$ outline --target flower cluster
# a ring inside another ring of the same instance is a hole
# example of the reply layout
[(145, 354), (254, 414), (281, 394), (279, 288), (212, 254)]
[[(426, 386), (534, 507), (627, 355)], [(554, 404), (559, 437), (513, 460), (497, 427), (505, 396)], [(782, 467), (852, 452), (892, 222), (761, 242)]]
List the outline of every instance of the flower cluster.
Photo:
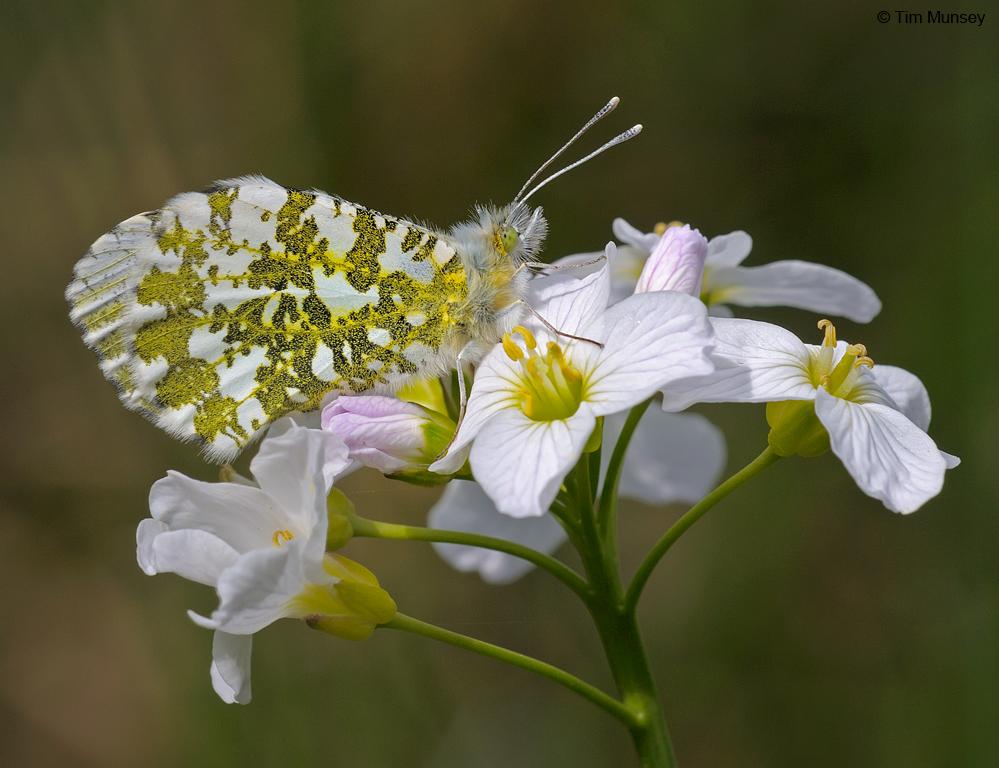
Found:
[[(222, 482), (206, 483), (173, 472), (152, 487), (149, 518), (140, 524), (137, 536), (139, 566), (148, 574), (171, 572), (216, 589), (219, 605), (207, 616), (191, 613), (194, 622), (215, 631), (211, 672), (214, 688), (225, 701), (245, 703), (250, 697), (251, 635), (280, 618), (297, 618), (337, 636), (359, 639), (396, 617), (396, 605), (368, 570), (335, 552), (355, 534), (430, 540), (448, 563), (497, 584), (516, 580), (552, 554), (574, 531), (567, 512), (573, 468), (593, 464), (588, 499), (607, 491), (654, 505), (697, 502), (714, 488), (726, 461), (725, 440), (704, 415), (682, 412), (699, 403), (766, 403), (769, 451), (776, 456), (835, 454), (862, 491), (896, 512), (911, 513), (941, 491), (945, 472), (959, 463), (929, 438), (930, 404), (926, 389), (911, 372), (874, 363), (863, 344), (841, 342), (831, 320), (820, 320), (821, 344), (807, 344), (777, 325), (732, 317), (731, 307), (786, 306), (867, 323), (880, 312), (880, 300), (866, 284), (836, 269), (800, 261), (780, 261), (757, 267), (742, 266), (753, 244), (744, 231), (707, 240), (697, 229), (674, 223), (644, 234), (618, 218), (612, 228), (621, 244), (609, 243), (602, 253), (567, 256), (530, 284), (532, 315), (511, 329), (477, 364), (465, 410), (457, 408), (450, 379), (421, 381), (396, 393), (341, 396), (324, 405), (318, 430), (287, 419), (272, 426), (250, 466), (253, 482), (228, 470)], [(447, 486), (429, 514), (430, 530), (378, 524), (359, 518), (333, 483), (361, 465), (406, 482)]]

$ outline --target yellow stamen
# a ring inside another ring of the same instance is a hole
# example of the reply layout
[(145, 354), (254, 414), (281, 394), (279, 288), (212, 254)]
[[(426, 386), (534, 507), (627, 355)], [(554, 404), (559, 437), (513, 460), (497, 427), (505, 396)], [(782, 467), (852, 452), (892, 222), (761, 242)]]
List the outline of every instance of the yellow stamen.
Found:
[(667, 223), (665, 222), (658, 222), (654, 227), (653, 232), (658, 235), (663, 235), (668, 229), (683, 226), (683, 222), (677, 220), (673, 220)]
[(511, 334), (520, 334), (524, 340), (526, 347), (532, 350), (537, 348), (537, 342), (531, 331), (522, 325), (517, 325), (512, 329)]
[(520, 346), (512, 339), (510, 333), (504, 333), (502, 340), (502, 345), (505, 352), (510, 359), (514, 361), (518, 361), (524, 358), (524, 353)]
[[(519, 385), (520, 405), (525, 415), (536, 421), (551, 421), (566, 418), (576, 412), (582, 400), (583, 376), (566, 357), (564, 351), (556, 341), (546, 342), (544, 355), (536, 351), (537, 341), (527, 329), (519, 326), (504, 337), (503, 344), (508, 356), (520, 363), (521, 369)], [(515, 332), (523, 335), (528, 348), (526, 352), (509, 337)]]
[(875, 365), (873, 359), (865, 355), (858, 358), (855, 363), (855, 366), (865, 366), (872, 369)]
[(280, 547), (284, 543), (288, 542), (294, 539), (294, 535), (289, 529), (279, 529), (274, 532), (272, 539), (274, 546)]
[(835, 347), (837, 342), (835, 325), (829, 319), (821, 319), (817, 325), (818, 329), (823, 330), (824, 332), (823, 346), (830, 347)]

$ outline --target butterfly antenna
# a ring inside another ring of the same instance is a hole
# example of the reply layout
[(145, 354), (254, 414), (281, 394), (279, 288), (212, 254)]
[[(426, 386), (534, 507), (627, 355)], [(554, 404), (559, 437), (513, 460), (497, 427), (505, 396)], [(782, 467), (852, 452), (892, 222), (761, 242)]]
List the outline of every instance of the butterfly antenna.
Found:
[(517, 203), (524, 192), (535, 180), (546, 169), (572, 145), (594, 125), (618, 106), (620, 99), (616, 96), (611, 98), (609, 102), (590, 118), (575, 135), (542, 164), (525, 182), (514, 198), (512, 203)]
[(589, 154), (552, 174), (538, 184), (519, 200), (517, 206), (522, 205), (538, 191), (560, 176), (587, 162), (611, 148), (632, 139), (642, 131), (642, 124), (637, 124), (614, 138)]

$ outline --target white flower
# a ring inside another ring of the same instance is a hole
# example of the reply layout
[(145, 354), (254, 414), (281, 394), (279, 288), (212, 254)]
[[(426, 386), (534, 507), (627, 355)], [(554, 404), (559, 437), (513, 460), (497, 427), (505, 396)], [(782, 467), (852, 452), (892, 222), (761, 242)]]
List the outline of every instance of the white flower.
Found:
[[(711, 341), (711, 330), (703, 304), (681, 293), (663, 292), (635, 295), (607, 309), (609, 278), (606, 265), (583, 279), (556, 282), (541, 291), (536, 311), (564, 335), (554, 336), (540, 326), (519, 326), (485, 357), (476, 374), (464, 420), (447, 455), (429, 467), (433, 472), (454, 472), (463, 448), (474, 440), (469, 459), (474, 476), (502, 513), (518, 517), (543, 515), (554, 499), (564, 476), (580, 457), (598, 417), (628, 409), (675, 380), (706, 373), (712, 367), (707, 354)], [(565, 333), (593, 341), (565, 340)]]
[[(699, 295), (715, 316), (731, 316), (729, 305), (749, 307), (766, 306), (787, 306), (825, 314), (838, 315), (856, 322), (869, 322), (880, 312), (881, 303), (874, 291), (863, 282), (840, 270), (814, 263), (797, 260), (783, 260), (755, 267), (741, 266), (752, 249), (752, 239), (746, 232), (737, 231), (709, 240)], [(642, 272), (649, 269), (647, 262), (662, 259), (671, 260), (676, 255), (659, 247), (678, 225), (659, 225), (653, 233), (643, 233), (619, 217), (613, 221), (613, 232), (622, 243), (611, 266), (612, 284), (612, 300), (622, 299), (634, 290)], [(569, 263), (591, 259), (595, 254), (580, 254), (556, 262)], [(690, 260), (679, 259), (678, 264), (689, 269)]]
[(863, 345), (837, 342), (834, 326), (826, 319), (818, 325), (826, 331), (822, 346), (806, 345), (788, 331), (770, 324), (746, 320), (720, 318), (712, 321), (717, 336), (712, 354), (717, 367), (711, 374), (675, 384), (664, 393), (664, 409), (680, 410), (695, 402), (769, 402), (767, 415), (771, 426), (770, 444), (780, 455), (815, 455), (830, 446), (859, 486), (867, 494), (882, 501), (891, 510), (903, 513), (913, 512), (941, 491), (946, 469), (956, 466), (959, 460), (938, 450), (933, 440), (926, 434), (930, 419), (930, 402), (924, 386), (914, 375), (899, 368), (873, 364)]
[(137, 560), (143, 571), (150, 575), (169, 572), (215, 588), (220, 602), (209, 618), (189, 612), (196, 624), (216, 630), (213, 646), (212, 682), (217, 693), (227, 702), (247, 703), (250, 698), (250, 655), (252, 634), (281, 618), (318, 618), (356, 623), (358, 611), (345, 603), (341, 587), (353, 588), (348, 582), (365, 583), (380, 616), (385, 606), (373, 575), (346, 561), (325, 556), (327, 533), (327, 495), (337, 474), (349, 465), (346, 446), (331, 434), (297, 426), (286, 419), (270, 431), (250, 465), (257, 486), (237, 476), (233, 482), (206, 483), (173, 472), (153, 485), (150, 494), (151, 518), (141, 521), (137, 531)]
[[(653, 505), (697, 501), (714, 486), (724, 466), (725, 444), (721, 432), (705, 418), (696, 414), (670, 414), (657, 409), (646, 412), (633, 434), (620, 477), (619, 495)], [(429, 525), (433, 528), (464, 531), (514, 541), (546, 554), (554, 553), (566, 539), (565, 531), (549, 512), (539, 517), (515, 518), (501, 513), (477, 483), (452, 479), (430, 512)], [(463, 572), (476, 572), (488, 583), (508, 585), (535, 567), (528, 561), (497, 551), (464, 545), (436, 543), (434, 547), (440, 556), (454, 568)], [(625, 420), (625, 413), (606, 416), (603, 432), (602, 475)]]

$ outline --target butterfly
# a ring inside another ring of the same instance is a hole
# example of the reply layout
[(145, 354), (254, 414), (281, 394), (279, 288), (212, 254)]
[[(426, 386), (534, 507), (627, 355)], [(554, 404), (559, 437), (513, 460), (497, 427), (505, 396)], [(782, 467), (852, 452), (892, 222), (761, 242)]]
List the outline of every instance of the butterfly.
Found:
[[(77, 263), (66, 293), (72, 319), (98, 357), (103, 374), (116, 385), (121, 401), (179, 439), (200, 441), (209, 461), (229, 462), (274, 421), (289, 412), (315, 410), (333, 395), (396, 389), (412, 379), (437, 376), (477, 360), (527, 314), (533, 312), (525, 298), (531, 274), (551, 267), (536, 260), (548, 230), (541, 208), (531, 208), (526, 202), (551, 180), (642, 131), (639, 124), (527, 190), (548, 166), (619, 102), (615, 96), (531, 176), (508, 206), (477, 206), (472, 218), (442, 231), (383, 214), (321, 191), (286, 188), (258, 175), (220, 181), (205, 191), (178, 194), (157, 210), (133, 216), (100, 237)], [(463, 376), (458, 376), (462, 411), (466, 399)]]

